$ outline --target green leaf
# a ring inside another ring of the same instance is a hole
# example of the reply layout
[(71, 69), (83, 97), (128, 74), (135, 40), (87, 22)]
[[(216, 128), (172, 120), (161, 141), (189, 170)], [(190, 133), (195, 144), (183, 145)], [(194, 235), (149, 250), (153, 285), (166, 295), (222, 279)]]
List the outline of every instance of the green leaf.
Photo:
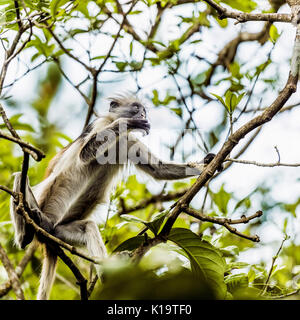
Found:
[(224, 189), (224, 185), (223, 183), (221, 187), (219, 191), (220, 192), (214, 193), (211, 191), (209, 191), (212, 199), (222, 213), (226, 215), (227, 213), (227, 207), (228, 203), (232, 196), (232, 194), (225, 191)]
[(126, 214), (121, 215), (121, 218), (125, 220), (125, 221), (132, 222), (141, 223), (148, 227), (156, 236), (164, 220), (166, 215), (169, 211), (167, 210), (160, 213), (156, 216), (154, 218), (151, 222), (146, 221), (139, 218), (135, 216)]
[(246, 0), (222, 0), (221, 2), (226, 4), (235, 9), (245, 12), (250, 12), (254, 10), (257, 6), (257, 3), (254, 1), (250, 0), (244, 1)]
[(284, 220), (283, 229), (283, 233), (286, 234), (286, 231), (288, 223), (288, 218), (287, 216)]
[(133, 50), (133, 41), (131, 41), (130, 44), (130, 56), (132, 56)]
[[(35, 131), (31, 125), (26, 123), (19, 122), (19, 118), (24, 114), (17, 114), (13, 116), (9, 119), (10, 121), (10, 122), (14, 128), (14, 129), (19, 130), (21, 130), (33, 132)], [(1, 124), (0, 127), (0, 129), (5, 129), (6, 127), (6, 125), (5, 124)]]
[(90, 59), (92, 60), (105, 59), (106, 57), (106, 55), (98, 55), (100, 56), (96, 56)]
[(11, 0), (0, 0), (0, 5), (2, 6), (3, 5), (7, 5), (11, 4)]
[(131, 222), (135, 222), (144, 224), (147, 222), (135, 216), (126, 214), (122, 214), (124, 215), (121, 215), (121, 218), (126, 221)]
[(239, 248), (237, 246), (231, 245), (233, 246), (228, 246), (220, 249), (223, 255), (227, 257), (234, 257), (238, 255), (239, 253)]
[(206, 72), (201, 72), (203, 73), (199, 73), (193, 80), (193, 84), (194, 83), (197, 85), (201, 85), (206, 79)]
[(179, 115), (177, 116), (182, 117), (182, 110), (179, 106), (178, 108), (171, 108), (172, 111), (176, 113), (176, 115)]
[(156, 235), (157, 235), (165, 219), (165, 216), (168, 214), (169, 210), (167, 210), (160, 213), (156, 216), (155, 216), (151, 222), (149, 222), (143, 223)]
[(269, 31), (270, 40), (274, 43), (276, 43), (277, 40), (280, 36), (276, 27), (274, 24), (272, 24)]
[(242, 274), (234, 274), (230, 275), (225, 278), (225, 282), (229, 291), (232, 292), (238, 289), (248, 287), (248, 283), (249, 283), (248, 279), (248, 275), (246, 274), (240, 273)]
[(233, 112), (236, 106), (236, 103), (237, 99), (234, 93), (229, 90), (225, 93), (225, 102), (227, 110), (231, 113)]
[(168, 240), (170, 240), (182, 248), (190, 260), (192, 272), (195, 274), (205, 278), (212, 286), (215, 290), (219, 298), (224, 298), (226, 294), (226, 287), (224, 281), (225, 261), (220, 252), (208, 242), (201, 239), (199, 236), (188, 229), (182, 228), (173, 228), (168, 236)]
[(228, 19), (219, 19), (216, 17), (214, 17), (219, 25), (221, 26), (219, 27), (226, 28), (228, 25)]
[(299, 199), (298, 201), (294, 202), (296, 203), (290, 204), (284, 204), (284, 209), (292, 214), (295, 219), (297, 217), (296, 212), (296, 210), (298, 206), (300, 203)]
[(231, 63), (229, 68), (232, 75), (232, 77), (239, 79), (243, 78), (242, 77), (240, 73), (240, 66), (237, 62), (233, 62), (232, 65)]
[(227, 108), (226, 104), (222, 97), (216, 94), (212, 93), (211, 94), (217, 98), (223, 105), (226, 109)]
[(233, 212), (237, 210), (238, 208), (242, 206), (246, 208), (247, 209), (249, 209), (251, 206), (251, 201), (249, 197), (249, 196), (246, 197), (237, 202), (237, 204), (236, 204), (234, 209)]
[(128, 64), (127, 62), (123, 62), (119, 61), (121, 62), (115, 62), (116, 67), (120, 70), (118, 71), (124, 71), (126, 67)]
[(254, 281), (256, 277), (256, 274), (254, 270), (252, 269), (254, 268), (250, 268), (249, 272), (248, 273), (248, 282), (250, 283)]
[(245, 92), (241, 93), (239, 96), (238, 94), (237, 101), (237, 105), (238, 105), (244, 96), (245, 94)]
[(232, 262), (227, 265), (228, 267), (227, 271), (229, 271), (233, 269), (240, 269), (245, 268), (249, 266), (249, 264), (244, 262), (236, 261), (237, 262)]
[(139, 247), (145, 240), (145, 237), (141, 235), (140, 236), (136, 236), (128, 239), (126, 240), (122, 243), (116, 248), (112, 251), (114, 252), (118, 252), (125, 251), (125, 250), (132, 251)]

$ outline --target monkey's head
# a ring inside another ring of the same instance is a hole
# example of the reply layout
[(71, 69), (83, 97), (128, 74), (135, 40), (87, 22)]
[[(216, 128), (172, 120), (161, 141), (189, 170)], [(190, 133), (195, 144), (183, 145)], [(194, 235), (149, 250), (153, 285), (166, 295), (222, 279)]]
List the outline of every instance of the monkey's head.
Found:
[(120, 95), (120, 96), (109, 98), (110, 102), (110, 106), (109, 111), (110, 115), (112, 116), (114, 120), (121, 118), (145, 120), (148, 120), (147, 115), (146, 109), (144, 105), (137, 97), (132, 95), (128, 95), (124, 96)]

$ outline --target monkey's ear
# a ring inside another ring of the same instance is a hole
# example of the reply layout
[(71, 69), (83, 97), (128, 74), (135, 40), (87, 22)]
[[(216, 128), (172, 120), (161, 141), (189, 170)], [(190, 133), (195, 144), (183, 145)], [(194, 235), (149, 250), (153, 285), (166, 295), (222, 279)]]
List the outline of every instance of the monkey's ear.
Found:
[(109, 111), (114, 111), (119, 105), (119, 103), (115, 101), (111, 101), (110, 103), (110, 107)]

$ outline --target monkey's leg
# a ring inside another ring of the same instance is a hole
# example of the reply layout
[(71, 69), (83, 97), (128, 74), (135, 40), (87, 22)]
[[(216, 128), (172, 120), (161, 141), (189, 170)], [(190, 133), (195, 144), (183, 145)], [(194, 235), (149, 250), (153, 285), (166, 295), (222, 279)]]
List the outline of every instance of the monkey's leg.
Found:
[[(30, 225), (26, 224), (25, 220), (21, 215), (17, 213), (17, 204), (12, 196), (11, 198), (10, 205), (10, 213), (14, 228), (15, 232), (15, 241), (18, 246), (23, 249), (33, 240), (34, 234), (34, 228)], [(28, 176), (26, 180), (25, 199), (26, 203), (29, 207), (33, 216), (32, 217), (35, 222), (44, 229), (50, 233), (53, 225), (49, 219), (44, 215), (40, 209), (34, 196), (30, 186)], [(19, 193), (21, 188), (21, 172), (14, 173), (15, 177), (13, 191)]]
[[(64, 241), (73, 245), (84, 246), (88, 249), (89, 254), (100, 259), (107, 257), (107, 252), (103, 241), (97, 226), (93, 221), (85, 220), (76, 221), (65, 224), (57, 225), (54, 229), (53, 235)], [(95, 265), (99, 280), (102, 275), (101, 265)]]

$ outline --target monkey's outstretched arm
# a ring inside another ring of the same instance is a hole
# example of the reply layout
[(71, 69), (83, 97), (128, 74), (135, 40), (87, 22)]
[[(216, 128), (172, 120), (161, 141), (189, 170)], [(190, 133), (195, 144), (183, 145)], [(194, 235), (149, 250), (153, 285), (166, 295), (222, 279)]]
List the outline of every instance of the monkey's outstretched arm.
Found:
[(132, 136), (128, 142), (128, 158), (139, 168), (156, 179), (167, 180), (172, 180), (195, 176), (200, 175), (204, 168), (207, 163), (210, 163), (203, 160), (199, 162), (190, 163), (184, 164), (180, 164), (169, 162), (165, 162), (157, 158), (142, 142)]

